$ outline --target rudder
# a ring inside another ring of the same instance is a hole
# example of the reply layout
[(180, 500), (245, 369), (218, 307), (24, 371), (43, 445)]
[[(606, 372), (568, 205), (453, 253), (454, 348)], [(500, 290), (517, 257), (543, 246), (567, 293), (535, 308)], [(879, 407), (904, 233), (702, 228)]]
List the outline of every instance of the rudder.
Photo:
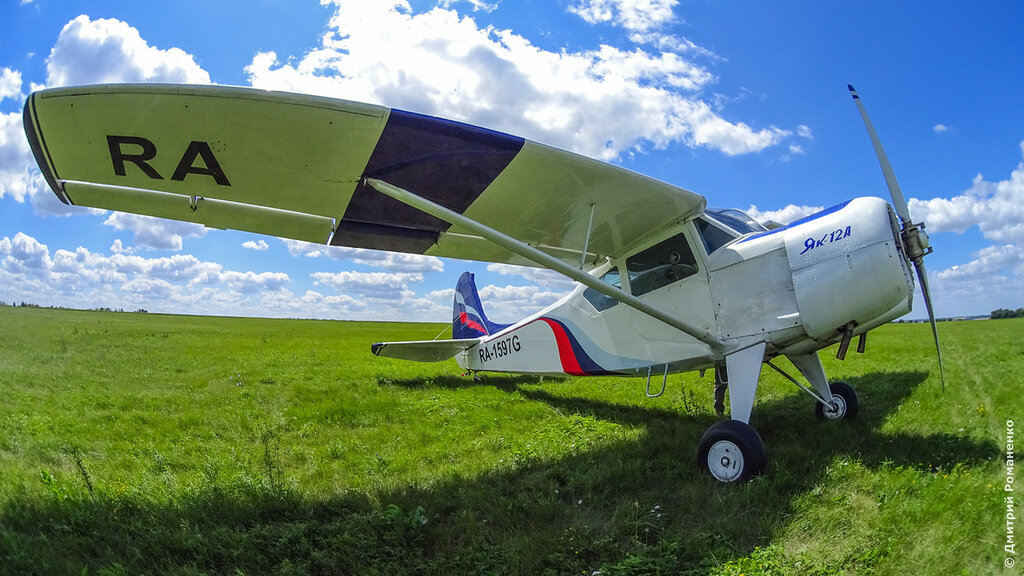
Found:
[(453, 305), (453, 311), (452, 330), (454, 339), (478, 338), (494, 334), (510, 325), (498, 324), (489, 321), (484, 313), (475, 284), (474, 275), (470, 272), (466, 272), (459, 278), (456, 288)]

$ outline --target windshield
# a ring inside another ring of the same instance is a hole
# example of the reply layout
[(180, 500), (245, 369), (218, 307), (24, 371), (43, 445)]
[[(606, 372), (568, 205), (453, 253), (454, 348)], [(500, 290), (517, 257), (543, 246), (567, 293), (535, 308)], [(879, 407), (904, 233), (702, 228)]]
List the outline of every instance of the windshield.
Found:
[(734, 230), (742, 235), (750, 233), (755, 233), (766, 232), (767, 228), (754, 220), (742, 211), (735, 209), (708, 209), (704, 212), (720, 223)]

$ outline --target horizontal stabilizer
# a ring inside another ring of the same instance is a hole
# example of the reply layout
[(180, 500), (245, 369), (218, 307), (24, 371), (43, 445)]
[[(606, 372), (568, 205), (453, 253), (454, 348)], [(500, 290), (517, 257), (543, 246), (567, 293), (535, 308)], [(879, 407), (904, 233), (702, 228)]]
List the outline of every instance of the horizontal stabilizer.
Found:
[(434, 362), (446, 360), (471, 347), (480, 342), (481, 338), (470, 338), (466, 339), (440, 340), (394, 342), (376, 343), (371, 345), (371, 350), (374, 355), (399, 359), (423, 362)]

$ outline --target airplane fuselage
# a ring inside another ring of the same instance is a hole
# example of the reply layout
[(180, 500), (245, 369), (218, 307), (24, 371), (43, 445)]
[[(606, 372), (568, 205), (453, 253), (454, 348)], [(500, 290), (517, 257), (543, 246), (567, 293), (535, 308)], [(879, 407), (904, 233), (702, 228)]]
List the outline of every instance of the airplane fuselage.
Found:
[(460, 367), (475, 371), (584, 375), (663, 373), (708, 368), (722, 364), (725, 354), (765, 340), (768, 355), (807, 354), (840, 340), (845, 328), (857, 335), (910, 312), (914, 282), (903, 251), (895, 218), (886, 201), (871, 197), (854, 199), (775, 230), (737, 231), (728, 225), (743, 226), (722, 213), (711, 211), (681, 223), (640, 244), (637, 250), (621, 259), (611, 259), (591, 272), (665, 311), (706, 329), (728, 344), (718, 351), (689, 335), (631, 307), (608, 299), (579, 283), (570, 294), (549, 307), (486, 338), (456, 357)]

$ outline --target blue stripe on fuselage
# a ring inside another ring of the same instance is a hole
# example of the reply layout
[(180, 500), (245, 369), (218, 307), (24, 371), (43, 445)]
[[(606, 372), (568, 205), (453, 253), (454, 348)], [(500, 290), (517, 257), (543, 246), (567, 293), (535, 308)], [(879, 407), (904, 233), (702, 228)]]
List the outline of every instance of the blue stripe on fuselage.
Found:
[(846, 207), (852, 200), (846, 201), (792, 222), (787, 225), (742, 239), (737, 244), (751, 240), (768, 236), (776, 233), (781, 232), (800, 225), (820, 218), (836, 212)]

